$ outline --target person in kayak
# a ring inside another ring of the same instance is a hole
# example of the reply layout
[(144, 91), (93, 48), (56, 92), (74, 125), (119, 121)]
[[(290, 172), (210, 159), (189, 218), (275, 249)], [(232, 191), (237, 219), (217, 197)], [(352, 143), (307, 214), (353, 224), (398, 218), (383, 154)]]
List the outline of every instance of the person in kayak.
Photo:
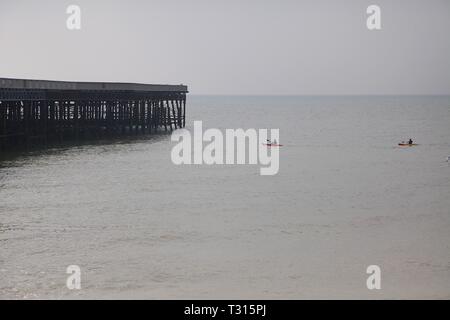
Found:
[(274, 142), (270, 141), (272, 140), (266, 139), (267, 140), (267, 144), (272, 145), (276, 145), (277, 144), (277, 140), (275, 138)]
[(409, 145), (412, 145), (413, 144), (413, 140), (410, 138), (408, 142)]

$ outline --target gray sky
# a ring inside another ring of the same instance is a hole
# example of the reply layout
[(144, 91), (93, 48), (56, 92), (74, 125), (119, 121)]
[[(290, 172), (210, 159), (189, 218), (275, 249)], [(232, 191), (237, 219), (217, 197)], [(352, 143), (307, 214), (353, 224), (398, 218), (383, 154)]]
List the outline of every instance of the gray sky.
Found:
[[(115, 81), (153, 83), (188, 84), (191, 93), (202, 94), (450, 94), (450, 0), (310, 0), (166, 0), (148, 1), (132, 0), (114, 1), (70, 0), (40, 1), (0, 0), (0, 77), (90, 81)], [(382, 31), (369, 31), (366, 27), (366, 7), (374, 3), (381, 7)], [(66, 9), (71, 3), (81, 6), (81, 31), (69, 31), (66, 27)]]

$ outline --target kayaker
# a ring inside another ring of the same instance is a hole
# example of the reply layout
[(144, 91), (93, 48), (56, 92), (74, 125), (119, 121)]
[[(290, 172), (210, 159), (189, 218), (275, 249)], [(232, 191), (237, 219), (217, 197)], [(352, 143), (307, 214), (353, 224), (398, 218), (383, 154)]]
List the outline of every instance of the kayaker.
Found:
[(413, 140), (410, 138), (408, 142), (409, 145), (412, 145), (413, 144)]

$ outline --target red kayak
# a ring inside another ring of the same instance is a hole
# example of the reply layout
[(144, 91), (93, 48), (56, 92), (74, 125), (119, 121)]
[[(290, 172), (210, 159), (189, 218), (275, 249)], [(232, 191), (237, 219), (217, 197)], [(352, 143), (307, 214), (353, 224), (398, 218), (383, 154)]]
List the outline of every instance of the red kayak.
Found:
[(270, 147), (280, 147), (284, 145), (280, 144), (271, 144), (263, 143), (263, 145)]

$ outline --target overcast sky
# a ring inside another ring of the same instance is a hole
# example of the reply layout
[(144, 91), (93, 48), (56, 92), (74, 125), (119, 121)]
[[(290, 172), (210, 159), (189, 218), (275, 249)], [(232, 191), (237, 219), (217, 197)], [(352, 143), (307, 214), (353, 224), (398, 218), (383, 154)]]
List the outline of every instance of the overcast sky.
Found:
[[(187, 84), (191, 92), (197, 94), (450, 94), (450, 0), (310, 0), (164, 0), (152, 1), (34, 0), (0, 0), (0, 77), (86, 81), (111, 81), (153, 83)], [(66, 8), (73, 3), (81, 7), (81, 30), (71, 31), (66, 28)], [(381, 7), (381, 30), (369, 31), (366, 26), (366, 8), (374, 3)]]

